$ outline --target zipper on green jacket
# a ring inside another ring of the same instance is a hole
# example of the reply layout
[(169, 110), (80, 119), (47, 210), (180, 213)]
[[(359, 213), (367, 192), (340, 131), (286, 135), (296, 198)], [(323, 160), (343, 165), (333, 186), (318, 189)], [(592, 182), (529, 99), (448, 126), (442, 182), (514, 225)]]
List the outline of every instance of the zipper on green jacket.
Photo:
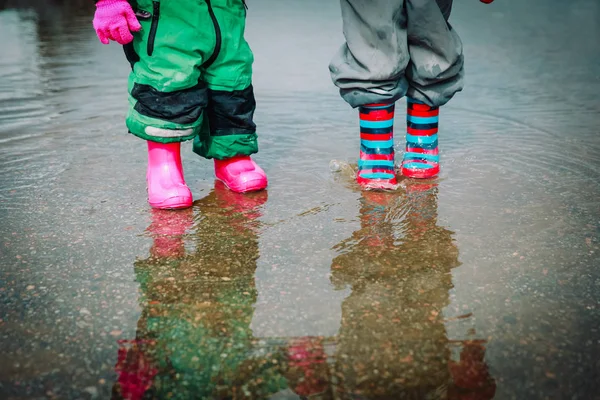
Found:
[(158, 25), (160, 14), (160, 1), (153, 1), (153, 11), (151, 25), (147, 45), (147, 50), (148, 56), (152, 56), (154, 49), (154, 44)]
[(204, 68), (207, 68), (214, 63), (218, 56), (221, 48), (222, 42), (221, 30), (213, 10), (211, 4), (211, 0), (205, 0), (208, 7), (208, 11), (211, 19), (213, 23), (215, 32), (215, 48), (213, 53), (207, 61), (203, 65)]

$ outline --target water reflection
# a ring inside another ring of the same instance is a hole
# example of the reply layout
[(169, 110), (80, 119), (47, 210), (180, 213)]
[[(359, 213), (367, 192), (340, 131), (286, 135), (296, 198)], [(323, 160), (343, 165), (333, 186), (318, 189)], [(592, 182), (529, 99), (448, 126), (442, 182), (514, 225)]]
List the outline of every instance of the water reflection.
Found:
[(452, 341), (447, 338), (443, 309), (449, 304), (449, 291), (452, 287), (450, 270), (459, 265), (458, 254), (451, 232), (437, 224), (437, 185), (410, 184), (403, 193), (364, 192), (361, 201), (360, 228), (336, 246), (337, 256), (331, 264), (331, 281), (338, 290), (350, 286), (352, 292), (342, 303), (342, 319), (338, 334), (332, 337), (255, 338), (250, 327), (258, 294), (254, 278), (258, 258), (261, 208), (267, 197), (267, 192), (244, 196), (232, 193), (219, 184), (207, 196), (196, 202), (193, 209), (177, 212), (154, 210), (148, 231), (153, 240), (149, 259), (135, 261), (135, 272), (142, 291), (140, 302), (143, 309), (134, 340), (121, 341), (116, 368), (118, 378), (113, 391), (113, 399), (170, 398), (259, 399), (273, 398), (366, 399), (407, 398), (492, 399), (496, 386), (484, 362), (485, 340)]
[[(117, 369), (119, 377), (114, 389), (114, 398), (137, 399), (143, 396), (154, 398), (245, 398), (251, 393), (253, 398), (262, 398), (285, 387), (284, 379), (278, 372), (281, 356), (256, 349), (250, 325), (257, 296), (254, 279), (258, 252), (257, 219), (260, 215), (260, 206), (267, 200), (267, 191), (245, 196), (233, 193), (218, 184), (209, 195), (194, 204), (194, 211), (199, 211), (196, 222), (192, 211), (175, 212), (155, 211), (148, 230), (153, 237), (152, 255), (148, 259), (135, 261), (135, 270), (142, 292), (140, 300), (143, 310), (133, 343), (122, 343)], [(191, 241), (184, 241), (186, 231), (192, 226)], [(190, 251), (185, 251), (186, 244), (194, 248)]]
[[(424, 254), (438, 265), (430, 275), (442, 294), (423, 293), (418, 300), (435, 302), (436, 313), (450, 289), (450, 304), (422, 340), (413, 340), (413, 372), (422, 387), (429, 385), (422, 360), (433, 360), (431, 369), (442, 371), (446, 359), (449, 372), (439, 373), (439, 382), (452, 378), (449, 388), (476, 382), (486, 382), (482, 351), (499, 383), (496, 398), (593, 398), (599, 389), (597, 354), (599, 255), (598, 211), (600, 158), (598, 123), (600, 1), (511, 0), (484, 7), (472, 2), (457, 3), (452, 15), (469, 55), (469, 85), (444, 113), (444, 171), (440, 188), (440, 215), (456, 232), (463, 267), (452, 269), (452, 288), (444, 273), (456, 263), (456, 258)], [(138, 293), (131, 261), (147, 252), (148, 238), (135, 235), (148, 227), (148, 212), (134, 205), (143, 204), (145, 155), (123, 124), (127, 106), (126, 81), (130, 68), (119, 45), (101, 46), (91, 26), (94, 4), (88, 0), (0, 0), (0, 265), (0, 325), (3, 361), (0, 365), (0, 398), (108, 398), (113, 384), (117, 350), (116, 337), (123, 338), (119, 376), (124, 383), (139, 376), (141, 383), (129, 389), (156, 393), (158, 383), (169, 381), (165, 359), (167, 339), (143, 342), (144, 337), (162, 329), (142, 328), (136, 341)], [(247, 219), (261, 246), (254, 288), (249, 278), (245, 292), (259, 294), (256, 304), (219, 306), (252, 320), (247, 342), (247, 360), (276, 358), (278, 368), (270, 367), (281, 387), (272, 399), (310, 393), (343, 399), (348, 391), (376, 397), (377, 374), (371, 370), (359, 383), (360, 363), (391, 371), (381, 382), (408, 374), (396, 360), (369, 361), (383, 341), (377, 333), (387, 337), (401, 360), (408, 346), (399, 339), (414, 327), (425, 329), (428, 306), (409, 302), (410, 279), (420, 282), (418, 271), (390, 277), (366, 276), (369, 271), (390, 271), (383, 263), (425, 265), (412, 256), (436, 246), (451, 252), (440, 230), (425, 249), (406, 247), (416, 228), (405, 220), (415, 208), (404, 191), (374, 214), (372, 229), (366, 221), (353, 237), (356, 192), (328, 176), (327, 165), (331, 158), (355, 158), (356, 114), (343, 103), (330, 81), (327, 64), (343, 39), (338, 2), (251, 0), (248, 12), (248, 37), (256, 56), (257, 121), (263, 145), (260, 153), (272, 182), (268, 206), (258, 208), (269, 228)], [(140, 300), (144, 313), (140, 326), (148, 324), (150, 312), (165, 297), (174, 303), (164, 307), (170, 314), (189, 296), (203, 303), (202, 293), (176, 293), (185, 283), (168, 281), (167, 265), (188, 262), (186, 269), (204, 274), (201, 251), (221, 257), (203, 238), (211, 238), (210, 226), (235, 220), (216, 211), (217, 194), (205, 205), (197, 202), (187, 234), (156, 235), (153, 252), (158, 271), (147, 272), (163, 289), (151, 288), (149, 300)], [(395, 331), (390, 321), (364, 318), (372, 332), (360, 330), (360, 311), (392, 315), (392, 300), (378, 307), (357, 302), (396, 296), (401, 322)], [(188, 172), (198, 194), (212, 185), (212, 171), (190, 156)], [(348, 253), (364, 258), (365, 268), (360, 273)], [(325, 276), (331, 268), (335, 285), (347, 289), (334, 292)], [(466, 311), (475, 311), (476, 318), (447, 321)], [(382, 279), (403, 288), (403, 293), (390, 293)], [(362, 201), (363, 213), (375, 207), (366, 196)], [(171, 380), (174, 392), (183, 394), (184, 385)], [(205, 290), (224, 291), (227, 280)], [(464, 325), (477, 326), (477, 335), (468, 335)], [(494, 338), (489, 344), (476, 342), (478, 335)], [(194, 322), (192, 309), (180, 319)], [(473, 399), (478, 391), (466, 389)], [(230, 246), (223, 237), (219, 246)]]
[[(489, 374), (484, 360), (485, 342), (474, 340), (449, 342), (446, 331), (443, 310), (449, 303), (449, 291), (452, 287), (450, 270), (459, 265), (458, 250), (453, 241), (452, 232), (437, 224), (437, 184), (407, 183), (404, 193), (363, 192), (360, 213), (361, 226), (351, 237), (336, 246), (341, 254), (332, 261), (332, 283), (339, 287), (350, 286), (353, 290), (342, 306), (342, 322), (336, 350), (335, 367), (338, 390), (352, 398), (461, 399), (465, 398), (492, 399), (495, 392), (495, 383)], [(459, 347), (460, 360), (452, 360), (451, 347)]]

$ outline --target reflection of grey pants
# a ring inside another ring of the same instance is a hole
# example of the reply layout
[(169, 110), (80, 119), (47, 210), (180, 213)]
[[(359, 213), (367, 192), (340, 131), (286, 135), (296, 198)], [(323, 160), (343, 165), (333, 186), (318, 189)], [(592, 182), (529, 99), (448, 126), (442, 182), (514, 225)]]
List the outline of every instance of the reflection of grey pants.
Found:
[(405, 95), (433, 106), (441, 106), (450, 100), (454, 94), (462, 89), (463, 65), (462, 44), (458, 35), (447, 22), (452, 6), (452, 0), (341, 0), (343, 23), (346, 42), (330, 64), (331, 75), (343, 98), (353, 107), (371, 103), (391, 103)]

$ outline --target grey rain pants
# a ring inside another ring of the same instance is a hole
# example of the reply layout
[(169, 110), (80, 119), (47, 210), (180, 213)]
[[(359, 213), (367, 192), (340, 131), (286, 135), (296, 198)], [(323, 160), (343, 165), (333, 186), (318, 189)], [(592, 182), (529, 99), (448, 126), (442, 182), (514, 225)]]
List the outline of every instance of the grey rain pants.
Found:
[(406, 95), (434, 107), (444, 105), (463, 87), (463, 65), (462, 42), (448, 22), (453, 0), (341, 0), (343, 28), (346, 41), (332, 61), (329, 68), (335, 85), (339, 87), (342, 98), (353, 107), (374, 103), (391, 103)]

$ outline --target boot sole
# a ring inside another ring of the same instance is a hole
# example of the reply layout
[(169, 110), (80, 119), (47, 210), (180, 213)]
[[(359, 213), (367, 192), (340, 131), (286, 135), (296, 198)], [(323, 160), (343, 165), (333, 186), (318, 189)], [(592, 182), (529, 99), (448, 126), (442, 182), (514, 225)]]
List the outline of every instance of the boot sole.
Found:
[(363, 189), (380, 190), (394, 190), (397, 186), (397, 182), (396, 178), (392, 179), (368, 179), (357, 177), (356, 181)]
[(177, 202), (170, 199), (160, 203), (149, 203), (152, 208), (170, 210), (181, 209), (188, 208), (192, 206), (192, 199), (186, 199), (178, 198)]
[(402, 175), (408, 178), (419, 179), (428, 179), (435, 178), (439, 173), (439, 167), (437, 168), (433, 168), (430, 170), (414, 170), (403, 168), (401, 168), (401, 171)]
[(245, 193), (258, 191), (266, 189), (267, 185), (267, 182), (263, 183), (262, 181), (258, 181), (256, 184), (252, 184), (246, 185), (247, 186), (243, 189), (238, 188), (229, 186), (226, 181), (217, 177), (216, 179), (223, 183), (228, 189), (234, 192), (239, 193)]

